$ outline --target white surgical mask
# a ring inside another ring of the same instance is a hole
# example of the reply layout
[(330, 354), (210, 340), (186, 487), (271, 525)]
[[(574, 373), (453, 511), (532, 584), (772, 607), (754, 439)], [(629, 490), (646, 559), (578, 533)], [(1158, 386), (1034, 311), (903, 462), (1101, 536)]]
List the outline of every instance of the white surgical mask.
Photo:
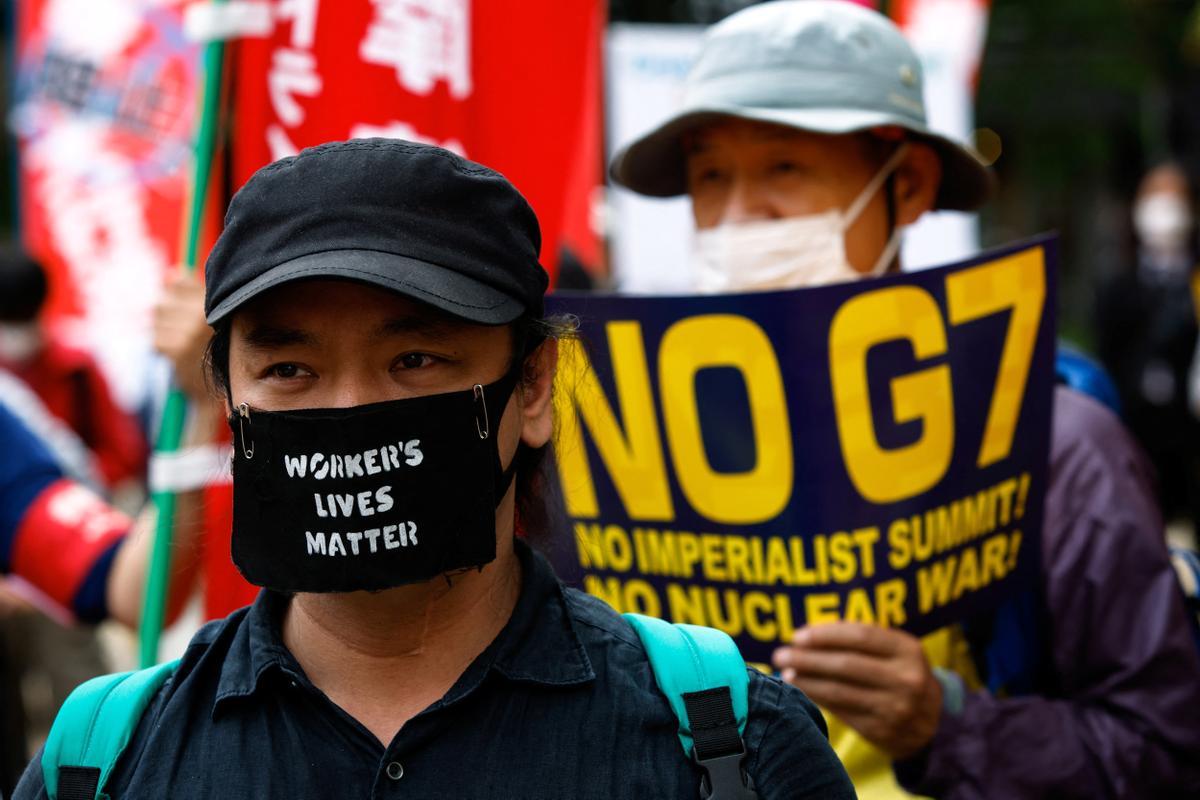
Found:
[(41, 342), (39, 333), (36, 323), (0, 323), (0, 361), (13, 365), (21, 365), (31, 359), (40, 349)]
[(896, 228), (869, 274), (860, 273), (849, 264), (845, 251), (845, 235), (889, 176), (898, 166), (908, 149), (907, 143), (900, 145), (845, 212), (835, 209), (817, 214), (725, 225), (697, 232), (693, 241), (693, 258), (698, 292), (717, 293), (808, 287), (850, 281), (883, 274), (894, 259), (900, 243), (900, 230)]
[(1142, 243), (1151, 248), (1162, 250), (1172, 250), (1184, 247), (1193, 223), (1191, 211), (1185, 199), (1174, 193), (1160, 192), (1146, 196), (1138, 201), (1134, 210), (1134, 223), (1137, 234)]

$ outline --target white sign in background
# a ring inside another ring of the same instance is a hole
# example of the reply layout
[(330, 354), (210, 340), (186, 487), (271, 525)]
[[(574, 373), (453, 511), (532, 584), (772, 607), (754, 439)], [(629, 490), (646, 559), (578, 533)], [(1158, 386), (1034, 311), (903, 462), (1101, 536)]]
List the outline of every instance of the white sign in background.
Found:
[[(974, 84), (985, 41), (988, 12), (986, 0), (919, 0), (913, 4), (910, 20), (903, 30), (921, 60), (924, 73), (924, 93), (927, 117), (932, 130), (960, 142), (971, 142), (974, 129)], [(926, 215), (905, 233), (902, 262), (908, 271), (961, 260), (975, 255), (979, 249), (978, 214), (946, 211)]]
[[(615, 23), (609, 27), (606, 56), (607, 160), (608, 164), (617, 149), (668, 119), (683, 102), (683, 80), (698, 54), (704, 26)], [(608, 200), (610, 211), (610, 249), (615, 288), (623, 292), (664, 294), (690, 292), (693, 284), (689, 259), (692, 225), (690, 205), (686, 198), (647, 198), (615, 185), (610, 185)]]

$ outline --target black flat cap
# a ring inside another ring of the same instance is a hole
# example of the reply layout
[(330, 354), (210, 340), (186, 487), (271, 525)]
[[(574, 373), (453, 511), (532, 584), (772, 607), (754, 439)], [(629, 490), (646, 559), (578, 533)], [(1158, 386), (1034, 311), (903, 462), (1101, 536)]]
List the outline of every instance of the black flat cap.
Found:
[(225, 226), (207, 261), (205, 312), (212, 325), (252, 298), (282, 283), (308, 278), (344, 278), (387, 288), (468, 321), (485, 324), (506, 324), (526, 313), (541, 317), (548, 276), (538, 261), (541, 238), (535, 214), (520, 193), (499, 173), (438, 147), (393, 139), (365, 139), (323, 144), (261, 168), (233, 198), (225, 219)]

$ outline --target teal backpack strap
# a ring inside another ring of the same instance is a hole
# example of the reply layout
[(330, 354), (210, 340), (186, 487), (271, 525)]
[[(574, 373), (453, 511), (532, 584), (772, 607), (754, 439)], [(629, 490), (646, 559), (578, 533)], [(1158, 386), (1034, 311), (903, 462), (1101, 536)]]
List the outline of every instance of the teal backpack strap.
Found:
[(97, 800), (103, 797), (105, 783), (136, 729), (147, 706), (167, 679), (172, 675), (180, 661), (176, 660), (138, 671), (99, 676), (80, 685), (70, 694), (57, 714), (47, 739), (41, 761), (46, 792), (49, 800)]
[(678, 735), (685, 753), (705, 770), (699, 795), (705, 800), (758, 800), (752, 781), (740, 766), (747, 752), (742, 739), (748, 715), (748, 696), (749, 678), (746, 665), (736, 645), (728, 635), (715, 629), (685, 624), (672, 624), (656, 618), (629, 613), (623, 615), (639, 636), (646, 651), (659, 688), (668, 700), (679, 722)]

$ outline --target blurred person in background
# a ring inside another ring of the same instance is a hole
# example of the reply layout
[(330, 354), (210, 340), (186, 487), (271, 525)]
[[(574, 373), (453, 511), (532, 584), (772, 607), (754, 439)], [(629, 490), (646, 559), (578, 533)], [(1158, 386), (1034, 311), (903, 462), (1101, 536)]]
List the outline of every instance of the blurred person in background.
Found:
[[(29, 745), (44, 736), (59, 705), (74, 686), (111, 668), (102, 656), (92, 630), (89, 626), (65, 627), (50, 617), (29, 600), (23, 584), (0, 575), (0, 793), (12, 790), (29, 755)], [(21, 381), (0, 368), (0, 405), (17, 419), (21, 425), (45, 445), (64, 475), (93, 490), (101, 486), (92, 456), (70, 429), (47, 411), (37, 396)], [(5, 441), (18, 453), (19, 445)]]
[[(0, 524), (0, 574), (10, 570), (28, 579), (22, 583), (0, 579), (0, 658), (7, 700), (0, 709), (5, 730), (16, 732), (5, 736), (3, 760), (8, 764), (27, 759), (26, 735), (33, 744), (46, 731), (59, 705), (77, 684), (108, 669), (92, 627), (62, 624), (71, 617), (91, 623), (108, 615), (103, 593), (116, 550), (114, 525), (123, 529), (128, 519), (106, 507), (90, 491), (107, 495), (113, 491), (125, 501), (141, 497), (146, 455), (144, 439), (134, 420), (114, 402), (108, 384), (92, 357), (40, 321), (49, 288), (44, 268), (16, 244), (0, 245), (0, 403), (14, 419), (0, 439), (0, 457), (11, 478), (0, 515), (9, 517), (9, 524)], [(75, 522), (66, 524), (74, 546), (64, 550), (47, 520), (73, 514)], [(14, 786), (19, 770), (0, 777), (0, 788)], [(45, 449), (40, 457), (22, 443), (34, 441)], [(31, 437), (8, 434), (19, 427)], [(44, 487), (44, 496), (34, 500), (32, 493)], [(26, 600), (31, 585), (34, 593), (37, 603)], [(75, 489), (59, 493), (56, 486), (70, 485)], [(22, 685), (43, 690), (20, 692)], [(25, 490), (29, 504), (17, 496)]]
[[(16, 696), (23, 673), (34, 671), (47, 678), (58, 701), (77, 682), (107, 668), (88, 650), (54, 648), (46, 642), (56, 625), (40, 615), (44, 612), (62, 623), (76, 622), (87, 625), (111, 618), (135, 628), (139, 621), (155, 516), (151, 507), (135, 521), (111, 506), (85, 484), (87, 464), (70, 448), (67, 437), (47, 434), (57, 425), (20, 383), (0, 372), (0, 574), (17, 577), (0, 599), (0, 728), (6, 733), (0, 744), (0, 791), (15, 784), (19, 772), (6, 774), (4, 768), (29, 758), (24, 746), (25, 718)], [(193, 583), (195, 560), (192, 554), (201, 509), (199, 492), (184, 491), (178, 494), (168, 618), (176, 617)], [(87, 626), (66, 635), (69, 641), (89, 638)], [(195, 442), (195, 432), (189, 431), (186, 443)], [(210, 431), (211, 425), (201, 419), (201, 426)]]
[(24, 381), (39, 397), (50, 412), (73, 429), (94, 456), (106, 488), (110, 490), (143, 479), (146, 461), (146, 443), (135, 421), (114, 401), (107, 382), (90, 354), (68, 342), (52, 327), (41, 324), (40, 316), (48, 293), (46, 273), (41, 265), (15, 244), (0, 245), (0, 366)]
[[(1198, 337), (1196, 349), (1193, 358), (1189, 376), (1189, 386), (1188, 390), (1189, 402), (1192, 413), (1195, 417), (1200, 418), (1200, 337)], [(1198, 320), (1200, 320), (1200, 291), (1196, 291), (1196, 303)], [(1194, 531), (1198, 545), (1200, 543), (1200, 524)], [(1197, 276), (1200, 285), (1200, 272)]]
[[(1167, 554), (1146, 458), (1109, 409), (1062, 385), (1056, 391), (1039, 583), (987, 616), (918, 639), (903, 631), (845, 622), (803, 628), (774, 656), (783, 676), (834, 715), (829, 736), (862, 798), (897, 798), (912, 793), (947, 798), (1061, 798), (1194, 796), (1200, 785), (1200, 663)], [(929, 131), (926, 125), (920, 63), (903, 36), (886, 18), (850, 3), (828, 0), (765, 3), (739, 12), (710, 29), (687, 81), (682, 111), (617, 154), (611, 169), (615, 181), (650, 196), (690, 195), (697, 232), (694, 244), (699, 290), (731, 292), (819, 285), (867, 278), (900, 269), (897, 254), (901, 229), (932, 209), (976, 209), (988, 196), (992, 177), (968, 150)]]
[(1184, 513), (1200, 531), (1200, 416), (1189, 405), (1189, 373), (1197, 346), (1197, 315), (1191, 287), (1197, 261), (1195, 208), (1188, 179), (1180, 165), (1167, 163), (1150, 170), (1142, 180), (1133, 205), (1133, 223), (1137, 246), (1136, 259), (1130, 268), (1109, 278), (1099, 289), (1096, 311), (1096, 337), (1099, 354), (1117, 383), (1126, 422), (1147, 451), (1158, 472), (1159, 495), (1167, 518)]

